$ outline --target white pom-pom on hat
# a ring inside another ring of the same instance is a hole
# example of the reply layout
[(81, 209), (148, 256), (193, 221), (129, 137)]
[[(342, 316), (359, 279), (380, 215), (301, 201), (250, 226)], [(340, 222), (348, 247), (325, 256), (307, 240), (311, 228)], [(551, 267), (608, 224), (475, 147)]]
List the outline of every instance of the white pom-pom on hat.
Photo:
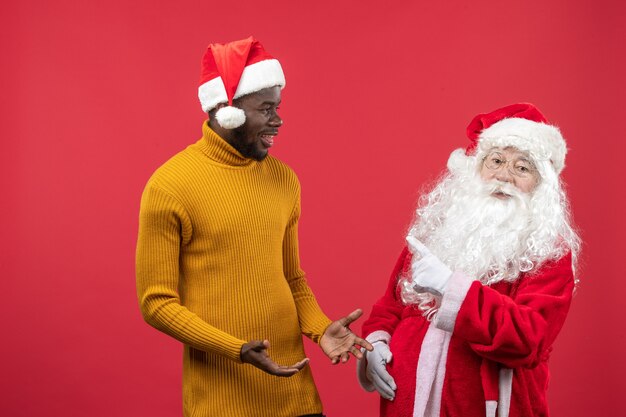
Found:
[(452, 152), (449, 157), (447, 164), (449, 170), (454, 173), (463, 173), (467, 172), (472, 169), (473, 165), (475, 162), (475, 156), (471, 155), (466, 155), (464, 149), (459, 148)]
[(242, 126), (245, 122), (246, 118), (245, 113), (242, 109), (231, 106), (225, 106), (217, 110), (215, 117), (217, 121), (220, 126), (226, 129), (233, 129)]

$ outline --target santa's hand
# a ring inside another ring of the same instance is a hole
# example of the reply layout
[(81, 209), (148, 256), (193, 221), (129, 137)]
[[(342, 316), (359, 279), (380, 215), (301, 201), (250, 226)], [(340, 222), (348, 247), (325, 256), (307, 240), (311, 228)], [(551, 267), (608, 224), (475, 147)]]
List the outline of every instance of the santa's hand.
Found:
[(414, 255), (411, 263), (412, 277), (412, 284), (425, 290), (437, 294), (444, 294), (448, 281), (453, 272), (435, 256), (429, 250), (424, 244), (414, 237), (410, 235), (406, 237), (409, 250)]
[(395, 391), (397, 387), (393, 378), (388, 372), (385, 365), (392, 360), (392, 354), (387, 344), (383, 341), (373, 342), (373, 351), (366, 353), (367, 366), (366, 369), (366, 377), (371, 382), (378, 393), (384, 398), (391, 401), (395, 398)]

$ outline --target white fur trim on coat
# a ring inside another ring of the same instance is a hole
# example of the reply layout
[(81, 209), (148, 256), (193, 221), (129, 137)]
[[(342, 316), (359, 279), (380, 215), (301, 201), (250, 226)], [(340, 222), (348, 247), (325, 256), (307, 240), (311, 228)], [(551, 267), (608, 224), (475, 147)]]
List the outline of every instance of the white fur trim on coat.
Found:
[(455, 271), (450, 278), (448, 287), (443, 297), (437, 314), (434, 320), (434, 326), (442, 330), (449, 332), (453, 332), (457, 315), (474, 280), (460, 271)]
[(382, 341), (388, 344), (389, 344), (391, 337), (391, 335), (387, 332), (382, 330), (378, 330), (369, 334), (366, 338), (366, 340), (372, 344), (379, 341)]
[(448, 352), (451, 334), (437, 328), (431, 324), (428, 329), (424, 338), (420, 349), (416, 372), (416, 384), (414, 400), (413, 417), (436, 417), (440, 415)]
[[(259, 91), (266, 88), (277, 86), (284, 88), (286, 82), (282, 68), (278, 60), (274, 59), (270, 59), (255, 63), (245, 67), (238, 85), (234, 98), (235, 99), (245, 95)], [(201, 85), (198, 91), (198, 95), (203, 111), (207, 112), (211, 110), (218, 104), (228, 102), (228, 99), (222, 77), (217, 77)]]

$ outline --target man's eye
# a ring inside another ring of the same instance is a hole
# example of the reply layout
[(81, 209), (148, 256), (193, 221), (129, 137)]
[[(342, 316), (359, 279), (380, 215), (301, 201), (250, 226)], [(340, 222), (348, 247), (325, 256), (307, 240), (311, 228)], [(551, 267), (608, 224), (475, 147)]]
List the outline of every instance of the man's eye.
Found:
[(492, 163), (496, 164), (497, 165), (503, 164), (501, 163), (504, 162), (500, 159), (496, 157), (492, 158)]

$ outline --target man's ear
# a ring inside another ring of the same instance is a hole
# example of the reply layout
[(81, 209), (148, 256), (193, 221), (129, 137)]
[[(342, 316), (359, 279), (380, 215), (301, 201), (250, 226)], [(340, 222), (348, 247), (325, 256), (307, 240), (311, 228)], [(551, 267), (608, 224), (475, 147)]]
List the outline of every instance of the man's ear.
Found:
[(219, 103), (212, 109), (207, 112), (209, 120), (214, 119), (215, 119), (215, 114), (219, 109), (224, 107), (228, 105), (228, 103)]

